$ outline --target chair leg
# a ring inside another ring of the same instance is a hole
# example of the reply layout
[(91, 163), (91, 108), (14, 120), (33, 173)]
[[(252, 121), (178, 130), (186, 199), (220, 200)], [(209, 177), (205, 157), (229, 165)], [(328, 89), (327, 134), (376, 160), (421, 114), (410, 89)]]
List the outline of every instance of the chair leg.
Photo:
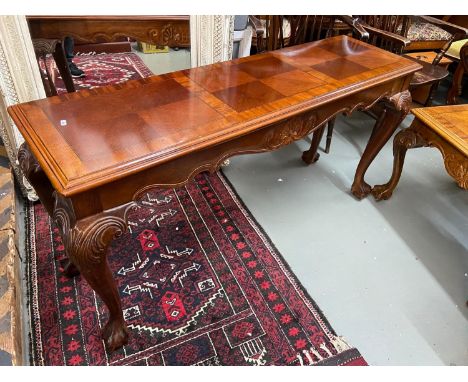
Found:
[(313, 132), (312, 141), (309, 150), (303, 152), (302, 159), (308, 165), (315, 162), (319, 159), (320, 155), (317, 151), (318, 147), (323, 135), (325, 127), (325, 123), (319, 127)]
[[(58, 94), (57, 93), (53, 79), (53, 77), (47, 61), (47, 59), (45, 53), (42, 57), (38, 57), (38, 62), (41, 73), (41, 77), (44, 87), (45, 92), (47, 97), (55, 96)], [(44, 64), (44, 66), (45, 74), (40, 67), (40, 59)]]
[(333, 118), (328, 121), (327, 135), (326, 140), (326, 144), (325, 153), (329, 154), (331, 143), (334, 127), (336, 118)]
[(66, 57), (63, 45), (61, 42), (57, 43), (54, 51), (53, 56), (57, 66), (57, 68), (64, 82), (67, 92), (75, 92), (75, 88)]
[(431, 85), (427, 100), (426, 101), (424, 105), (426, 107), (427, 107), (431, 106), (434, 96), (439, 84), (439, 81), (438, 81)]

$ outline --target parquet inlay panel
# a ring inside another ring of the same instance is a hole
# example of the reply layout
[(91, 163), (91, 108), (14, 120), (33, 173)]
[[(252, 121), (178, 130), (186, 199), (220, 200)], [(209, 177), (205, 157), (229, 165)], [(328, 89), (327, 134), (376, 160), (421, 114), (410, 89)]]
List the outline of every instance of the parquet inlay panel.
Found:
[(237, 68), (245, 72), (258, 79), (261, 79), (275, 75), (285, 72), (294, 70), (295, 68), (283, 61), (271, 56), (268, 56), (263, 59), (254, 61), (243, 62), (236, 65)]
[(311, 75), (298, 70), (294, 70), (263, 79), (261, 81), (268, 86), (286, 96), (290, 96), (298, 93), (304, 91), (311, 89), (323, 84), (325, 82)]
[(214, 93), (215, 96), (227, 104), (238, 112), (239, 112), (272, 102), (283, 98), (283, 95), (259, 81), (255, 81), (234, 87), (228, 88)]
[(339, 80), (356, 75), (367, 72), (369, 69), (361, 65), (355, 63), (349, 60), (342, 58), (337, 58), (339, 59), (332, 60), (312, 66), (312, 69), (323, 73), (332, 78)]

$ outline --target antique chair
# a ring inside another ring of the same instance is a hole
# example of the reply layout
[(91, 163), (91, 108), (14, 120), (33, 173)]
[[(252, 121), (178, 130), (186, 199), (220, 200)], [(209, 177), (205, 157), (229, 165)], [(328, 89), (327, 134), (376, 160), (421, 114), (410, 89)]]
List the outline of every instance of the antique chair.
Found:
[[(55, 85), (55, 71), (52, 65), (54, 62), (64, 82), (66, 88), (68, 92), (74, 92), (75, 90), (73, 80), (71, 76), (62, 42), (60, 39), (41, 39), (32, 39), (34, 49), (38, 63), (41, 77), (47, 97), (49, 97), (57, 95), (57, 91)], [(54, 60), (54, 61), (46, 59), (51, 54)]]
[(453, 37), (452, 30), (446, 28), (450, 23), (428, 16), (413, 16), (413, 21), (410, 25), (405, 35), (411, 42), (405, 49), (405, 51), (438, 50), (442, 49)]
[[(364, 40), (368, 38), (369, 34), (360, 24), (358, 20), (348, 16), (337, 16), (297, 15), (279, 16), (251, 16), (251, 22), (256, 32), (256, 41), (251, 44), (256, 46), (257, 53), (279, 49), (286, 47), (314, 41), (342, 34), (352, 34), (359, 39)], [(318, 160), (319, 156), (317, 149), (323, 134), (325, 125), (323, 125), (314, 132), (310, 149), (304, 153), (303, 160), (307, 163), (312, 163)], [(328, 131), (332, 132), (335, 121), (335, 117), (328, 121)]]
[(410, 40), (409, 44), (402, 49), (406, 52), (412, 51), (433, 50), (439, 51), (448, 47), (453, 42), (461, 38), (466, 33), (466, 29), (446, 21), (429, 16), (407, 16), (401, 15), (397, 16), (391, 15), (375, 15), (371, 16), (367, 15), (365, 16), (355, 16), (370, 26), (386, 31), (403, 36)]
[[(355, 19), (369, 34), (368, 43), (397, 54), (403, 54), (411, 43), (410, 39), (405, 37), (412, 23), (426, 21), (427, 23), (431, 22), (449, 32), (450, 36), (443, 47), (434, 55), (434, 59), (429, 63), (414, 56), (404, 55), (408, 58), (416, 61), (423, 66), (423, 69), (415, 74), (410, 84), (410, 91), (414, 92), (423, 87), (428, 87), (428, 93), (424, 100), (420, 103), (424, 106), (430, 106), (434, 93), (440, 81), (449, 75), (448, 70), (438, 65), (453, 42), (461, 39), (467, 36), (468, 30), (464, 28), (427, 16), (359, 16)], [(333, 124), (328, 126), (325, 152), (329, 153), (333, 131)], [(421, 107), (417, 103), (413, 102), (413, 106)]]
[(284, 16), (276, 15), (274, 16), (250, 16), (250, 23), (253, 25), (256, 32), (252, 44), (256, 49), (257, 53), (279, 49), (289, 46), (315, 41), (340, 34), (354, 33), (360, 39), (366, 38), (367, 32), (361, 27), (357, 21), (349, 16), (322, 16), (300, 15), (292, 15)]
[(457, 104), (457, 98), (461, 93), (461, 88), (463, 76), (468, 73), (468, 39), (463, 39), (465, 40), (460, 40), (452, 44), (448, 51), (447, 50), (446, 56), (453, 60), (453, 61), (458, 63), (454, 73), (451, 87), (448, 92), (447, 99), (447, 104)]

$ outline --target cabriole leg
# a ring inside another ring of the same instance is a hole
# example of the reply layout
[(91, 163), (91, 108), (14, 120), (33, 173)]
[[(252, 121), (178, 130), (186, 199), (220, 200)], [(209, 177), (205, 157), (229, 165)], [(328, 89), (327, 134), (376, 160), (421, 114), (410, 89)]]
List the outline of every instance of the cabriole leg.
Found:
[(411, 96), (409, 91), (405, 90), (404, 92), (398, 93), (391, 97), (383, 101), (385, 106), (384, 113), (377, 123), (365, 149), (356, 170), (354, 181), (351, 190), (354, 196), (359, 199), (366, 197), (371, 191), (370, 185), (366, 183), (364, 179), (367, 169), (385, 144), (409, 112), (409, 108), (411, 103)]

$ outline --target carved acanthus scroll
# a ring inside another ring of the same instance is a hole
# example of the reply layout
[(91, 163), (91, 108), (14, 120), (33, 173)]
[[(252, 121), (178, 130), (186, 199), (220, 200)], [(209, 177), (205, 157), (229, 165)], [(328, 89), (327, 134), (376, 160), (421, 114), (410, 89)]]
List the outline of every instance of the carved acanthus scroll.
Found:
[(61, 233), (65, 247), (73, 263), (80, 268), (91, 263), (99, 263), (105, 256), (108, 246), (112, 240), (122, 235), (127, 230), (126, 217), (126, 213), (135, 203), (130, 203), (116, 209), (109, 211), (105, 211), (97, 215), (91, 216), (77, 221), (71, 201), (54, 191), (54, 198), (55, 202), (54, 206), (53, 219)]
[(444, 139), (430, 129), (423, 127), (421, 123), (417, 122), (416, 126), (414, 126), (414, 130), (425, 140), (425, 146), (437, 148), (441, 153), (443, 157), (445, 167), (448, 173), (457, 183), (462, 189), (468, 189), (468, 157), (455, 148)]
[(305, 113), (291, 118), (286, 121), (281, 123), (278, 127), (270, 131), (265, 137), (263, 146), (268, 150), (274, 150), (280, 147), (287, 145), (308, 135), (317, 125), (317, 115), (314, 113)]
[(190, 41), (189, 30), (173, 24), (169, 23), (160, 28), (153, 28), (148, 31), (148, 35), (155, 44), (163, 46), (168, 45), (176, 45), (182, 43), (186, 44)]
[(396, 94), (388, 98), (388, 101), (394, 106), (397, 111), (403, 111), (405, 116), (407, 115), (410, 109), (411, 104), (412, 100), (411, 94), (408, 89), (404, 91)]
[(390, 198), (399, 181), (404, 163), (406, 151), (409, 149), (421, 147), (434, 147), (440, 150), (444, 159), (445, 167), (448, 173), (457, 183), (462, 189), (468, 189), (468, 158), (462, 153), (429, 128), (422, 122), (416, 119), (411, 126), (411, 127), (399, 132), (394, 139), (393, 149), (394, 159), (393, 172), (390, 180), (386, 184), (373, 186), (372, 193), (376, 200), (385, 200)]

